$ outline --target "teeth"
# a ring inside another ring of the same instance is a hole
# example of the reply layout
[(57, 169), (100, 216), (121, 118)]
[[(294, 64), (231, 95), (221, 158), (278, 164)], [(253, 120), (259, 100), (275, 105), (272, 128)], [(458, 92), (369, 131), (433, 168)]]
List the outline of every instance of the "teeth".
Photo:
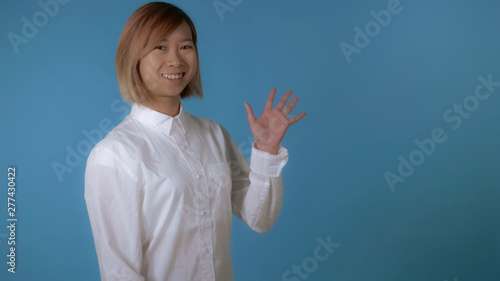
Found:
[(164, 78), (173, 79), (178, 79), (182, 78), (183, 74), (175, 75), (161, 74)]

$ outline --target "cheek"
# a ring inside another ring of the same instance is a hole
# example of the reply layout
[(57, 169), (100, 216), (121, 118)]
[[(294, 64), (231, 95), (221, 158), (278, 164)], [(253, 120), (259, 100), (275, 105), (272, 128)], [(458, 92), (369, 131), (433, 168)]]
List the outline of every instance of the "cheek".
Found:
[(192, 71), (192, 75), (197, 72), (198, 64), (198, 62), (196, 56), (192, 57), (194, 58), (190, 58), (189, 62), (189, 66)]
[(143, 60), (141, 60), (139, 67), (139, 71), (142, 79), (147, 83), (149, 81), (155, 78), (155, 73), (154, 62), (150, 59), (146, 58)]

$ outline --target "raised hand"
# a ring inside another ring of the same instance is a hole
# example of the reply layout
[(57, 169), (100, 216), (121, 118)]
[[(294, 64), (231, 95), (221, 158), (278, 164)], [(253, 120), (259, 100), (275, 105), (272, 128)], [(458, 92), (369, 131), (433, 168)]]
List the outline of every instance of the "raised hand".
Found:
[(276, 92), (276, 88), (273, 88), (270, 92), (262, 115), (257, 119), (254, 114), (251, 106), (245, 102), (246, 109), (250, 127), (255, 139), (257, 149), (273, 154), (277, 154), (282, 140), (289, 126), (306, 116), (305, 111), (289, 119), (287, 117), (299, 100), (298, 97), (294, 97), (290, 103), (284, 108), (285, 104), (292, 93), (291, 89), (283, 95), (276, 108), (272, 109), (274, 99)]

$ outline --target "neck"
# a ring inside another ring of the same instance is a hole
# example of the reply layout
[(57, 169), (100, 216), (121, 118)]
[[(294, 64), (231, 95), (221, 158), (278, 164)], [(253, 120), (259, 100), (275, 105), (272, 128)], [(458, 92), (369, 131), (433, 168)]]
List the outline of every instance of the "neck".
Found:
[(178, 115), (180, 111), (180, 98), (179, 96), (175, 96), (173, 97), (165, 97), (161, 100), (160, 101), (156, 100), (149, 100), (143, 103), (143, 105), (154, 110), (169, 116), (174, 117)]

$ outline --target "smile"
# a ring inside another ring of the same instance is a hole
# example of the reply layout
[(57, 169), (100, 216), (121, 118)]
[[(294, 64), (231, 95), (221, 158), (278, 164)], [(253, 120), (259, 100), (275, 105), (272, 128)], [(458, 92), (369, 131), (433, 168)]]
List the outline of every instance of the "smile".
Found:
[(169, 74), (163, 73), (161, 74), (164, 78), (176, 80), (174, 79), (181, 79), (184, 75), (186, 73), (182, 72), (184, 73), (173, 74)]

